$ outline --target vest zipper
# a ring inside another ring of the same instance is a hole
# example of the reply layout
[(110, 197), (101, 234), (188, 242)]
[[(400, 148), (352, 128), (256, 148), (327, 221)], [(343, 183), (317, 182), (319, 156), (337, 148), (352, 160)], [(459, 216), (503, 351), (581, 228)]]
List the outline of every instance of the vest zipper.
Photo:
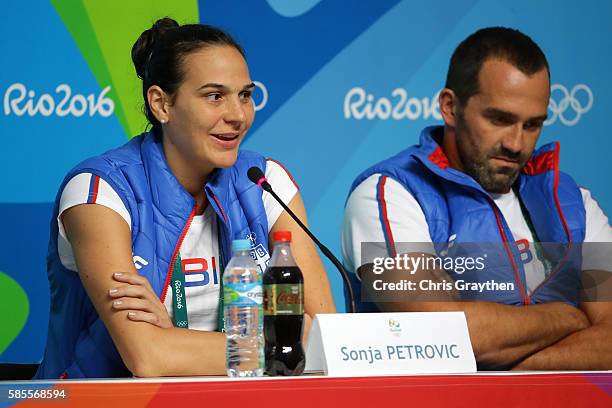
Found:
[[(497, 208), (491, 198), (487, 195), (487, 199), (494, 212), (507, 254), (511, 261), (512, 266), (519, 288), (523, 304), (531, 304), (531, 299), (536, 293), (561, 267), (570, 251), (572, 244), (571, 234), (563, 213), (557, 193), (559, 180), (559, 166), (558, 162), (559, 152), (559, 142), (555, 142), (556, 157), (554, 182), (553, 187), (553, 194), (555, 201), (555, 205), (568, 239), (569, 246), (565, 254), (553, 272), (528, 295), (522, 285), (518, 271), (518, 268), (508, 244)], [(436, 171), (429, 167), (427, 163), (432, 163), (429, 159), (425, 160), (415, 154), (414, 157), (433, 173), (437, 176), (456, 183), (464, 187), (471, 188), (482, 193), (480, 189), (462, 183), (439, 174)]]
[(564, 216), (558, 196), (559, 171), (558, 167), (559, 147), (559, 142), (556, 142), (555, 148), (556, 152), (557, 161), (555, 164), (555, 175), (553, 187), (553, 196), (555, 201), (555, 205), (568, 239), (568, 247), (565, 252), (565, 254), (559, 262), (556, 267), (532, 292), (529, 297), (529, 302), (536, 293), (550, 278), (560, 270), (567, 258), (570, 252), (573, 243), (570, 231)]
[(531, 293), (529, 296), (529, 301), (531, 304), (531, 299), (542, 286), (546, 283), (558, 272), (559, 272), (566, 261), (571, 249), (571, 242), (570, 242), (568, 247), (565, 251), (565, 253), (554, 269)]
[(172, 274), (172, 268), (176, 259), (185, 236), (195, 215), (197, 208), (197, 202), (193, 208), (180, 236), (178, 242), (175, 247), (169, 266), (162, 294), (161, 300), (162, 304), (164, 303), (167, 290)]
[[(485, 193), (481, 190), (473, 186), (466, 185), (455, 180), (449, 180), (466, 188), (470, 188), (485, 196), (495, 215), (498, 226), (507, 255), (511, 263), (517, 285), (518, 285), (522, 303), (526, 305), (530, 303), (530, 299), (527, 294), (523, 286), (516, 262), (509, 247), (507, 238), (503, 229), (502, 221), (496, 205), (489, 195)], [(417, 156), (414, 156), (418, 159), (437, 176), (441, 177), (437, 172), (427, 166), (424, 161)], [(442, 177), (444, 178), (448, 180), (448, 177)]]
[(515, 259), (509, 246), (507, 238), (505, 233), (503, 229), (502, 221), (497, 208), (491, 198), (487, 197), (487, 199), (495, 215), (498, 226), (504, 245), (507, 254), (511, 264), (519, 290), (521, 297), (522, 303), (526, 305), (530, 304), (530, 299), (527, 295), (525, 290), (522, 284), (522, 282)]

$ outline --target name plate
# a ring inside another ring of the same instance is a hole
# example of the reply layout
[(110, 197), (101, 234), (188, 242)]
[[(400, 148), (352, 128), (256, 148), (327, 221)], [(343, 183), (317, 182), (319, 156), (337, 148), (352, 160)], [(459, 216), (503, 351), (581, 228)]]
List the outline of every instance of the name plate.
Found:
[(323, 372), (330, 376), (386, 375), (431, 373), (476, 373), (476, 363), (468, 332), (467, 323), (463, 312), (406, 312), (400, 313), (319, 314), (315, 316), (307, 343), (305, 372)]

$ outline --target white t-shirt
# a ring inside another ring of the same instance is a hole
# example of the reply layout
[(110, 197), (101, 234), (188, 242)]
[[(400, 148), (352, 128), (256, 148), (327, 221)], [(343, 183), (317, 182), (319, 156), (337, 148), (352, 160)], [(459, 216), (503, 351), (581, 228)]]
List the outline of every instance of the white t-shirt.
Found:
[[(189, 328), (211, 331), (216, 330), (218, 323), (220, 279), (217, 219), (215, 212), (209, 204), (202, 215), (194, 216), (179, 250), (185, 276), (185, 292), (188, 315)], [(62, 212), (73, 206), (86, 203), (103, 205), (113, 210), (121, 216), (131, 229), (131, 215), (120, 198), (110, 185), (102, 179), (89, 173), (81, 173), (72, 178), (65, 186), (60, 199), (58, 222), (59, 231), (58, 238), (58, 250), (60, 259), (64, 267), (76, 273), (77, 269), (71, 245), (67, 239), (61, 219)], [(286, 203), (290, 202), (299, 189), (289, 174), (281, 165), (272, 160), (267, 160), (265, 176), (281, 199)], [(267, 218), (269, 232), (283, 211), (283, 209), (269, 193), (263, 192), (263, 202)], [(171, 318), (172, 316), (172, 296), (166, 295), (163, 302)], [(138, 256), (134, 256), (135, 267), (139, 269), (148, 262)], [(259, 259), (261, 264), (266, 259)]]
[[(346, 265), (355, 272), (362, 264), (371, 263), (373, 259), (361, 260), (361, 242), (385, 242), (385, 233), (392, 236), (394, 243), (425, 243), (422, 252), (435, 253), (425, 215), (415, 198), (398, 182), (388, 177), (375, 173), (362, 182), (350, 195), (345, 210), (342, 237), (342, 252)], [(502, 213), (523, 256), (523, 263), (529, 292), (533, 291), (545, 278), (545, 268), (538, 258), (533, 244), (534, 238), (522, 213), (519, 200), (513, 191), (506, 194), (499, 194), (491, 196)], [(585, 242), (612, 242), (612, 230), (607, 217), (587, 189), (580, 188), (586, 212), (586, 225)], [(600, 269), (598, 265), (590, 264), (594, 257), (583, 256), (583, 270), (592, 269)], [(369, 253), (368, 257), (378, 256), (382, 257), (389, 256), (386, 247), (379, 249), (379, 253)], [(401, 248), (396, 248), (397, 253), (402, 253)]]

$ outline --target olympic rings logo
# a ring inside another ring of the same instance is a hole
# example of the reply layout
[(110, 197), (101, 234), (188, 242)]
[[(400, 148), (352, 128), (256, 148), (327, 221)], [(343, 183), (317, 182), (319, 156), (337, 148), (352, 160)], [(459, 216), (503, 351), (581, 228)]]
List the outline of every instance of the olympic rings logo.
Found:
[(254, 109), (255, 111), (259, 111), (263, 109), (267, 104), (268, 100), (268, 92), (266, 87), (262, 82), (258, 81), (253, 81), (254, 86), (259, 89), (261, 93), (261, 99), (258, 103), (254, 101)]
[[(570, 92), (562, 84), (553, 84), (551, 87), (551, 93), (548, 108), (551, 114), (544, 123), (544, 125), (550, 125), (556, 122), (557, 118), (563, 124), (567, 126), (573, 126), (577, 124), (583, 114), (587, 113), (592, 107), (594, 98), (591, 90), (586, 84), (576, 84)], [(560, 96), (560, 99), (556, 99), (555, 96)]]

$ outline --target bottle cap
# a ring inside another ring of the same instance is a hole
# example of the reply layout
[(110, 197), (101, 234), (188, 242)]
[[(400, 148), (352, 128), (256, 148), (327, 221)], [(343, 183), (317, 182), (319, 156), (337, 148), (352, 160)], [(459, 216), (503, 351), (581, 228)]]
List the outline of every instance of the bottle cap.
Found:
[(232, 252), (241, 251), (247, 251), (251, 249), (250, 241), (247, 239), (241, 239), (239, 240), (233, 240), (232, 243)]
[(273, 241), (278, 242), (291, 242), (292, 236), (290, 231), (274, 231), (272, 235)]

